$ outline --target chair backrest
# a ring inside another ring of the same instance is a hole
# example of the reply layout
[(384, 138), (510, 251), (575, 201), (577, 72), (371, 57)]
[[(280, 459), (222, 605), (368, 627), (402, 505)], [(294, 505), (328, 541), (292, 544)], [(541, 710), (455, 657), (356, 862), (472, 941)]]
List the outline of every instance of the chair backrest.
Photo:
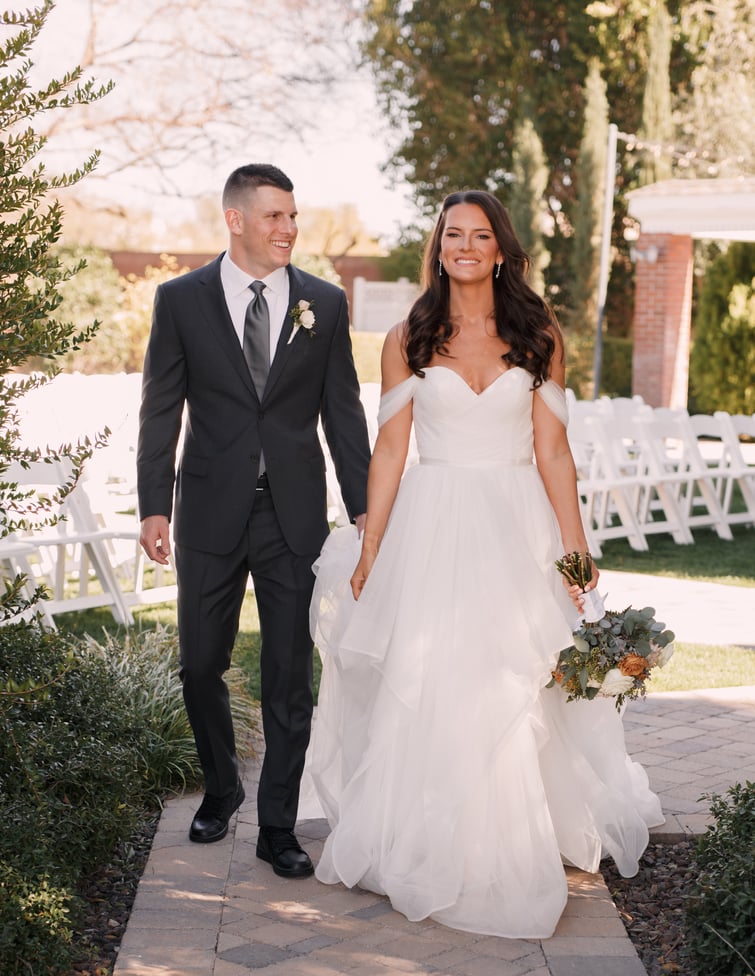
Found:
[(629, 418), (632, 419), (647, 414), (652, 411), (651, 407), (645, 403), (642, 397), (638, 395), (630, 397), (609, 397), (603, 396), (597, 401), (600, 405), (605, 415), (611, 417)]
[[(755, 447), (743, 442), (740, 438), (755, 438), (755, 416), (745, 415), (732, 415), (723, 411), (716, 411), (714, 417), (721, 425), (722, 437), (732, 458), (732, 463), (738, 466), (744, 472), (755, 463)], [(749, 461), (751, 455), (754, 461)]]
[(694, 477), (701, 477), (707, 474), (707, 466), (700, 452), (697, 441), (697, 437), (690, 423), (689, 415), (686, 410), (672, 410), (663, 408), (653, 410), (651, 417), (643, 416), (640, 423), (659, 467), (657, 473), (669, 472), (688, 473)]
[(714, 467), (720, 471), (727, 472), (740, 469), (743, 463), (740, 456), (738, 440), (734, 431), (724, 418), (729, 416), (722, 414), (713, 415), (703, 414), (694, 414), (689, 417), (689, 425), (697, 440), (697, 445), (701, 455), (709, 467)]
[(739, 437), (745, 437), (755, 440), (755, 414), (749, 415), (735, 414), (730, 416), (732, 425), (734, 429)]

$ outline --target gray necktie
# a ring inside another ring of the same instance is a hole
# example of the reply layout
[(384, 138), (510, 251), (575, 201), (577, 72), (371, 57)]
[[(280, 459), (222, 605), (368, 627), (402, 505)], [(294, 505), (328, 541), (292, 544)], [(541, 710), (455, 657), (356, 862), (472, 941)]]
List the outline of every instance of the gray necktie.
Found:
[(255, 281), (249, 286), (256, 297), (248, 305), (245, 317), (244, 328), (243, 351), (258, 397), (262, 398), (270, 367), (270, 329), (268, 305), (263, 295), (265, 284), (260, 281)]

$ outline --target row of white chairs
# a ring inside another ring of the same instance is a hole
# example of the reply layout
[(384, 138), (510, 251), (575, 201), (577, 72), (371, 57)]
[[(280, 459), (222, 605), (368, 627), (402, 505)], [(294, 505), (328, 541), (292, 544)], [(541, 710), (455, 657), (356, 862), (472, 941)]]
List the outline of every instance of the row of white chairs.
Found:
[[(104, 485), (96, 485), (84, 476), (70, 493), (60, 502), (55, 499), (58, 488), (70, 479), (71, 469), (67, 463), (56, 461), (50, 463), (38, 461), (25, 468), (14, 463), (3, 476), (4, 480), (51, 501), (51, 505), (41, 512), (26, 531), (0, 539), (0, 563), (5, 577), (12, 578), (19, 574), (26, 577), (25, 593), (29, 597), (36, 586), (45, 585), (49, 596), (37, 604), (35, 610), (50, 629), (56, 628), (55, 618), (62, 613), (107, 606), (118, 623), (129, 625), (134, 623), (132, 608), (137, 605), (175, 600), (176, 588), (172, 575), (162, 567), (147, 568), (139, 542), (139, 526), (132, 496), (111, 496)], [(45, 510), (57, 518), (54, 524), (45, 523)]]
[[(577, 466), (583, 519), (592, 553), (599, 557), (604, 541), (624, 537), (636, 550), (647, 550), (650, 535), (669, 532), (678, 544), (694, 543), (693, 528), (709, 527), (724, 539), (732, 538), (731, 525), (755, 523), (755, 416), (698, 415), (647, 406), (640, 397), (577, 401), (568, 390), (569, 414), (568, 435)], [(175, 579), (159, 567), (147, 566), (139, 546), (135, 491), (136, 423), (140, 383), (133, 377), (59, 377), (42, 392), (27, 417), (29, 429), (50, 432), (48, 419), (62, 416), (72, 401), (80, 404), (77, 420), (88, 407), (90, 427), (99, 405), (106, 401), (108, 424), (114, 432), (108, 447), (95, 453), (81, 481), (60, 507), (65, 518), (55, 526), (0, 539), (0, 563), (7, 578), (23, 572), (32, 585), (45, 582), (52, 596), (39, 607), (47, 624), (51, 627), (60, 613), (107, 605), (118, 622), (131, 624), (133, 606), (175, 599)], [(66, 481), (69, 472), (64, 464), (39, 464), (28, 470), (13, 468), (4, 477), (47, 495)], [(334, 469), (323, 438), (327, 470), (329, 518), (338, 525), (347, 521)], [(361, 390), (372, 445), (376, 438), (380, 386), (369, 382)], [(417, 460), (416, 446), (412, 440), (407, 465)], [(75, 431), (62, 429), (53, 433), (72, 438)]]
[(723, 539), (732, 539), (731, 525), (755, 525), (755, 442), (755, 416), (720, 413), (690, 416), (687, 411), (651, 407), (637, 398), (609, 402), (607, 398), (589, 403), (578, 401), (571, 403), (568, 436), (577, 467), (583, 519), (593, 553), (600, 556), (603, 541), (625, 537), (634, 550), (648, 550), (648, 536), (669, 532), (678, 544), (693, 544), (693, 528), (711, 528)]

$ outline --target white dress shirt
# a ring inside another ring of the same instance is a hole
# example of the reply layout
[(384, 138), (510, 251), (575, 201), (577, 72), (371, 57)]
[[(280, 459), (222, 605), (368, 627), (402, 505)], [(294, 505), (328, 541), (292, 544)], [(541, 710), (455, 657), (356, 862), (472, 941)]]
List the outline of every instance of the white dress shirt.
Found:
[(286, 267), (278, 268), (266, 277), (261, 279), (254, 278), (237, 266), (226, 251), (221, 260), (220, 273), (222, 286), (227, 306), (241, 346), (243, 345), (245, 315), (250, 302), (254, 297), (249, 287), (254, 280), (262, 280), (266, 286), (264, 294), (269, 310), (270, 332), (270, 359), (272, 363), (288, 309), (289, 299), (289, 279)]

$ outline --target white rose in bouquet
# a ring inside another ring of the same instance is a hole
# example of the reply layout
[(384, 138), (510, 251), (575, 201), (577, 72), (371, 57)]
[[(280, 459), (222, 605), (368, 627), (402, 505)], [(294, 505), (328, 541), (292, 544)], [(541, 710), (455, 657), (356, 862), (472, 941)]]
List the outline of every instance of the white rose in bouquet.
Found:
[(633, 677), (624, 674), (617, 668), (613, 668), (607, 672), (600, 687), (599, 694), (604, 696), (611, 697), (626, 693), (633, 687), (634, 681)]

